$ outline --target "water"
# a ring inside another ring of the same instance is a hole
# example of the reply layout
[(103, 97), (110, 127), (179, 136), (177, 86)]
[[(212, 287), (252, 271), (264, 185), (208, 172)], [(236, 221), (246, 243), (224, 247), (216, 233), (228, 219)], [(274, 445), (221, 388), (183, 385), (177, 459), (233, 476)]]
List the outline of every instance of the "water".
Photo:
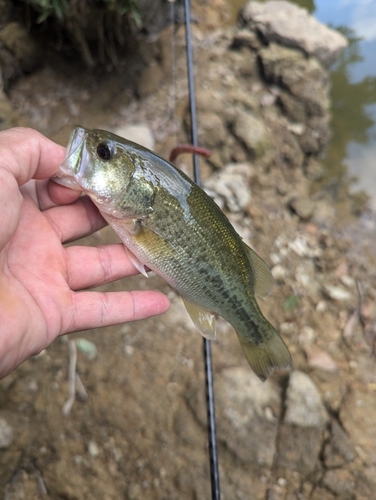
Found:
[[(370, 197), (372, 206), (376, 209), (376, 0), (290, 0), (296, 4), (305, 8), (321, 22), (345, 33), (351, 43), (331, 70), (332, 128), (333, 135), (323, 159), (327, 173), (327, 181), (332, 184), (345, 182), (354, 177), (358, 179), (351, 185), (357, 189), (363, 189)], [(240, 2), (235, 0), (230, 3), (238, 8)]]

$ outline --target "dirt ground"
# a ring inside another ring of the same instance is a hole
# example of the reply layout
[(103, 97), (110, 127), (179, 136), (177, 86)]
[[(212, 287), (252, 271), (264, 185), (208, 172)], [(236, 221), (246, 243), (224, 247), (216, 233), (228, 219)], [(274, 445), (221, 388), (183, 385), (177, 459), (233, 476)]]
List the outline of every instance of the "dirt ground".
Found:
[[(200, 31), (195, 25), (196, 80), (201, 144), (213, 148), (213, 160), (201, 163), (204, 180), (217, 179), (210, 187), (222, 201), (227, 214), (244, 238), (270, 264), (276, 281), (272, 295), (260, 304), (267, 318), (279, 329), (293, 355), (293, 373), (276, 374), (262, 385), (248, 366), (232, 328), (219, 317), (217, 340), (212, 342), (221, 487), (222, 499), (307, 499), (320, 500), (376, 498), (376, 395), (375, 216), (363, 205), (360, 210), (356, 196), (350, 196), (345, 185), (338, 187), (335, 200), (319, 181), (322, 176), (319, 158), (326, 141), (325, 126), (307, 118), (306, 128), (324, 137), (308, 152), (308, 138), (291, 131), (275, 82), (266, 82), (259, 65), (268, 57), (257, 39), (233, 47), (234, 29)], [(172, 306), (164, 315), (140, 322), (89, 331), (61, 338), (0, 382), (0, 497), (6, 500), (48, 498), (56, 500), (173, 499), (210, 499), (209, 463), (207, 445), (202, 339), (189, 319), (178, 296), (158, 277), (134, 277), (105, 286), (107, 290), (158, 288), (169, 295)], [(86, 72), (79, 63), (49, 56), (41, 68), (16, 80), (7, 92), (12, 109), (8, 124), (29, 124), (60, 144), (66, 144), (71, 128), (77, 124), (91, 128), (115, 129), (126, 124), (145, 123), (155, 135), (157, 151), (167, 157), (174, 144), (187, 141), (187, 94), (182, 29), (176, 31), (176, 68), (171, 70), (171, 31), (168, 27), (157, 44), (143, 43), (137, 56), (126, 59), (116, 73)], [(244, 204), (234, 195), (235, 208), (221, 190), (212, 187), (228, 181), (226, 163), (248, 164), (248, 171), (237, 170), (252, 197)], [(68, 397), (69, 361), (77, 345), (77, 372), (82, 383), (69, 415), (62, 412)], [(261, 136), (256, 144), (241, 135), (239, 117), (252, 117)], [(93, 245), (119, 241), (108, 227), (79, 243)], [(183, 156), (178, 165), (189, 171), (190, 159)]]

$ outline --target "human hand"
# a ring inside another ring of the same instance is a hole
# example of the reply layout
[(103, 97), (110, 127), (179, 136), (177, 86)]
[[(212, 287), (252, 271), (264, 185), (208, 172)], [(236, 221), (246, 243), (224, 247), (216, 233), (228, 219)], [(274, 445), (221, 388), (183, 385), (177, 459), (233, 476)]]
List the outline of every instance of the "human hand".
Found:
[(22, 128), (16, 128), (0, 132), (0, 378), (6, 375), (29, 357), (38, 353), (49, 345), (56, 337), (67, 333), (146, 318), (163, 312), (168, 308), (169, 300), (161, 293), (156, 291), (106, 292), (80, 291), (138, 273), (127, 258), (122, 244), (115, 244), (95, 247), (73, 246), (65, 248), (63, 244), (93, 233), (106, 225), (97, 209), (87, 197), (80, 197), (81, 193), (56, 184), (49, 180), (57, 171), (64, 158), (65, 150), (34, 130)]

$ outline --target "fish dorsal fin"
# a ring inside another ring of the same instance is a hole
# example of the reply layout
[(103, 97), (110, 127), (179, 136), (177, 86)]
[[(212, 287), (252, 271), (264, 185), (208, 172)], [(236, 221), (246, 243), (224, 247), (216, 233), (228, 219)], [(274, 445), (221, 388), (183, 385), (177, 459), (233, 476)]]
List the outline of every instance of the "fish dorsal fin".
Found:
[(216, 336), (215, 317), (212, 313), (205, 309), (203, 307), (193, 303), (183, 297), (183, 301), (187, 311), (196, 327), (200, 332), (202, 336), (210, 340), (215, 340)]
[(273, 288), (274, 280), (271, 272), (269, 268), (262, 258), (258, 256), (258, 254), (243, 242), (244, 249), (247, 255), (252, 269), (253, 277), (253, 290), (255, 294), (265, 299), (271, 292)]

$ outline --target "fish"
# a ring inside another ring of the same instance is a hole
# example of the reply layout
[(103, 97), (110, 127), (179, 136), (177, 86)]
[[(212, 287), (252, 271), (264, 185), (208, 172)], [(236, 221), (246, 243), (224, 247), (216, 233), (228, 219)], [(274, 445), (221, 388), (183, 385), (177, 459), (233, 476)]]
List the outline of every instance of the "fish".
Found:
[(254, 296), (267, 297), (273, 288), (273, 277), (268, 267), (259, 255), (244, 242), (223, 212), (209, 195), (172, 163), (142, 146), (103, 130), (91, 130), (78, 126), (73, 129), (68, 143), (66, 157), (53, 180), (63, 185), (80, 190), (91, 198), (104, 218), (120, 237), (132, 263), (144, 276), (150, 270), (162, 277), (181, 297), (194, 324), (203, 336), (210, 339), (215, 339), (215, 315), (221, 316), (234, 328), (248, 363), (259, 378), (264, 381), (274, 370), (292, 368), (291, 354), (278, 332), (263, 315)]

